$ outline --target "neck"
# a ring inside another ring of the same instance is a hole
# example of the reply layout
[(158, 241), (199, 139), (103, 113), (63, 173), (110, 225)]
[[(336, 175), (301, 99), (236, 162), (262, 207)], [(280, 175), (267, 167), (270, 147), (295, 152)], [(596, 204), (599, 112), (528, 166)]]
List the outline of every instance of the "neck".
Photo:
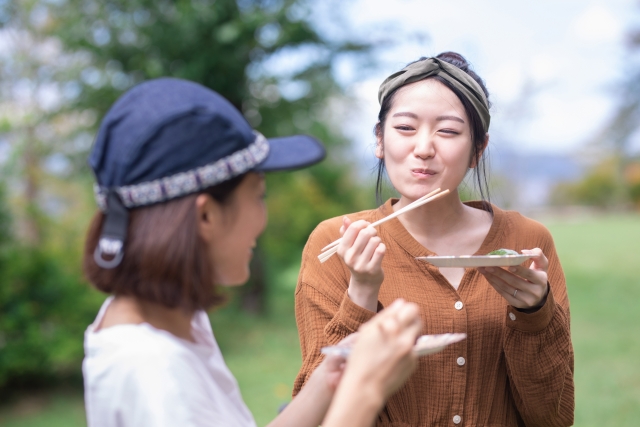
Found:
[(164, 330), (182, 339), (194, 341), (191, 332), (191, 321), (193, 314), (192, 312), (186, 312), (179, 308), (169, 308), (156, 303), (141, 300), (138, 298), (130, 296), (116, 296), (109, 306), (100, 327), (100, 329), (123, 324), (134, 324), (147, 323), (158, 329)]
[[(412, 210), (398, 217), (399, 220), (403, 225), (411, 234), (423, 236), (437, 237), (441, 235), (447, 235), (450, 231), (460, 227), (468, 218), (470, 208), (464, 205), (460, 199), (456, 189), (447, 195), (441, 198), (422, 206)], [(402, 195), (400, 199), (393, 207), (395, 211), (415, 201)]]

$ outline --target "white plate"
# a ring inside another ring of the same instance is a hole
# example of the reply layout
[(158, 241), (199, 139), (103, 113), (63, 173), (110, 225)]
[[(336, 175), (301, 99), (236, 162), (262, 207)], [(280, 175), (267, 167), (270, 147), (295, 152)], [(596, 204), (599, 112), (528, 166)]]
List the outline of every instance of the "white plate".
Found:
[(418, 338), (414, 350), (418, 356), (422, 356), (439, 352), (449, 345), (463, 340), (468, 336), (464, 333), (445, 333), (447, 334), (428, 335), (424, 335)]
[(416, 257), (416, 259), (427, 262), (438, 267), (502, 267), (518, 265), (532, 257), (530, 255), (518, 254), (520, 255), (486, 255), (474, 256), (470, 255), (462, 256), (438, 256)]
[[(418, 356), (422, 356), (430, 354), (436, 353), (442, 350), (448, 345), (458, 342), (466, 338), (466, 333), (445, 333), (447, 334), (425, 335), (419, 337), (414, 347), (414, 351)], [(351, 346), (330, 346), (321, 348), (321, 354), (332, 355), (337, 355), (346, 358), (348, 357), (351, 351)]]

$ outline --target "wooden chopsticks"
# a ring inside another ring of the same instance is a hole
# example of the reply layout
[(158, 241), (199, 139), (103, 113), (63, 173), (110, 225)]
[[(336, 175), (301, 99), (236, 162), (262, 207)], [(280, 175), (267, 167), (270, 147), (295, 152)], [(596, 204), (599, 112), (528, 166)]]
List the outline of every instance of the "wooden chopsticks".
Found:
[[(418, 207), (437, 199), (449, 193), (449, 189), (440, 192), (440, 188), (435, 190), (397, 211), (371, 224), (371, 226), (375, 227), (381, 224)], [(318, 258), (322, 264), (334, 255), (337, 251), (338, 246), (342, 239), (341, 237), (323, 248), (321, 253)]]

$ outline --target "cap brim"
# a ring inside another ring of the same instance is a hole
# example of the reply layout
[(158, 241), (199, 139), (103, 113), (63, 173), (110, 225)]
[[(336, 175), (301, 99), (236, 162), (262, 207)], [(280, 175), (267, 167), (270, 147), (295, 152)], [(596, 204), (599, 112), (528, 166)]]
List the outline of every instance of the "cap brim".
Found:
[(320, 142), (311, 136), (303, 135), (296, 135), (294, 136), (268, 139), (270, 150), (267, 158), (253, 169), (260, 172), (279, 171), (298, 169), (313, 165), (323, 160), (326, 155), (326, 151)]

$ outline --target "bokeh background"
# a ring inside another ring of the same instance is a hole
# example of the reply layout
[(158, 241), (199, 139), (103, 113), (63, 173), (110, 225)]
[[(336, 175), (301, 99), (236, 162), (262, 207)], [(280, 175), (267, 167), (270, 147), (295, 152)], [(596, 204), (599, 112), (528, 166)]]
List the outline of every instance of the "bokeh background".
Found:
[[(229, 292), (230, 304), (210, 314), (215, 335), (259, 425), (266, 425), (289, 399), (300, 356), (292, 300), (303, 244), (314, 226), (325, 218), (374, 207), (372, 131), (377, 115), (377, 86), (388, 75), (417, 58), (451, 50), (462, 53), (486, 81), (493, 105), (490, 150), (492, 200), (503, 208), (516, 209), (544, 223), (552, 230), (568, 280), (576, 361), (576, 426), (636, 426), (640, 417), (640, 287), (640, 4), (630, 0), (507, 1), (351, 0), (0, 0), (0, 426), (85, 426), (81, 371), (83, 333), (105, 296), (91, 289), (79, 271), (84, 233), (95, 209), (86, 157), (101, 116), (123, 91), (140, 81), (161, 76), (175, 76), (200, 82), (226, 96), (267, 137), (299, 132), (315, 135), (325, 142), (330, 155), (325, 163), (304, 171), (268, 176), (270, 223), (256, 251), (251, 282)], [(469, 183), (462, 192), (471, 199), (475, 189)]]

